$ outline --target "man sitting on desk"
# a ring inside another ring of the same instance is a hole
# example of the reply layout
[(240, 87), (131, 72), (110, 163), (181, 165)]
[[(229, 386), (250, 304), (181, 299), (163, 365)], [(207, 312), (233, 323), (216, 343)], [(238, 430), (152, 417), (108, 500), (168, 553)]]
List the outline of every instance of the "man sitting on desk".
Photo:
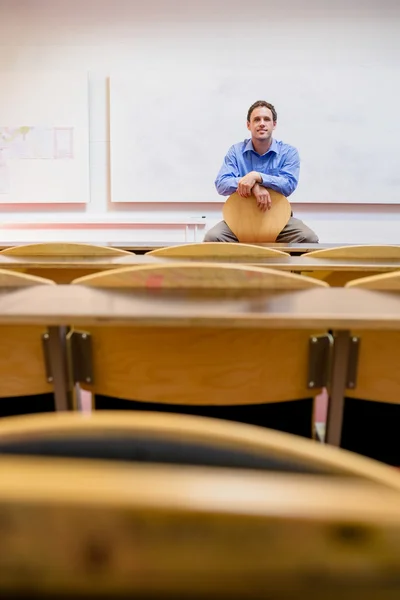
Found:
[[(228, 196), (237, 191), (243, 197), (249, 197), (253, 194), (261, 211), (267, 211), (271, 206), (271, 199), (267, 188), (273, 189), (287, 197), (294, 192), (298, 183), (300, 164), (298, 151), (294, 147), (272, 138), (272, 134), (277, 124), (277, 114), (273, 105), (264, 101), (257, 101), (249, 108), (247, 116), (247, 127), (251, 134), (251, 139), (247, 139), (232, 146), (225, 157), (223, 164), (217, 176), (215, 183), (218, 193), (223, 196)], [(276, 242), (295, 243), (318, 243), (318, 236), (300, 220), (292, 216), (277, 238)], [(237, 238), (228, 226), (224, 220), (208, 231), (204, 239), (205, 242), (238, 242)]]

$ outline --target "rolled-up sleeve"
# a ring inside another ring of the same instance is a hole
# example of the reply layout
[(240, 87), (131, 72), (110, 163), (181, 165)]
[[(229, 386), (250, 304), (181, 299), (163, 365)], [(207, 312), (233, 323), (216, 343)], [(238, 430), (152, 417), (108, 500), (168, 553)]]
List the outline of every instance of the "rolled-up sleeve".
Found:
[(239, 174), (239, 170), (235, 153), (234, 147), (232, 146), (225, 157), (222, 165), (215, 181), (215, 186), (219, 195), (228, 196), (237, 191), (238, 183), (240, 178)]

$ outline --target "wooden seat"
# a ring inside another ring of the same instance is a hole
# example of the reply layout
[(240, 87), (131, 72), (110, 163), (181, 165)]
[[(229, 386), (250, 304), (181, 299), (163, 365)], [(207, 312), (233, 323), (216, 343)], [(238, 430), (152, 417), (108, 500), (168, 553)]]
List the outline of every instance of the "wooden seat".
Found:
[[(84, 327), (92, 337), (94, 384), (88, 386), (84, 381), (81, 386), (95, 393), (95, 406), (99, 409), (117, 409), (152, 410), (167, 412), (182, 412), (257, 424), (312, 437), (312, 423), (313, 399), (317, 391), (307, 387), (307, 371), (310, 336), (319, 332), (306, 330), (272, 330), (264, 335), (252, 328), (191, 327), (190, 319), (185, 327)], [(210, 263), (175, 263), (160, 266), (124, 268), (78, 279), (72, 283), (106, 288), (169, 289), (188, 295), (201, 292), (227, 294), (232, 291), (237, 295), (246, 291), (307, 289), (316, 285), (326, 284), (298, 275), (260, 268)]]
[(206, 242), (208, 243), (188, 244), (159, 248), (151, 251), (146, 254), (151, 255), (170, 257), (193, 258), (207, 258), (211, 259), (226, 258), (232, 258), (232, 260), (239, 258), (261, 258), (288, 255), (288, 253), (278, 250), (249, 244), (216, 242)]
[[(365, 260), (400, 259), (400, 246), (380, 245), (354, 245), (332, 248), (326, 248), (312, 251), (306, 254), (308, 258), (344, 259)], [(329, 265), (326, 271), (320, 271), (312, 274), (311, 277), (321, 279), (327, 282), (331, 287), (340, 287), (344, 286), (353, 279), (363, 277), (364, 273), (361, 267), (359, 271), (354, 271), (356, 270), (335, 272), (329, 271)], [(379, 269), (374, 273), (368, 273), (371, 275), (379, 274)]]
[(253, 195), (248, 198), (243, 198), (236, 192), (230, 196), (225, 202), (223, 208), (223, 216), (225, 221), (241, 243), (273, 243), (290, 219), (291, 213), (291, 209), (290, 204), (286, 197), (273, 190), (269, 189), (272, 203), (271, 208), (264, 213), (258, 208), (256, 199)]
[(370, 484), (337, 478), (309, 477), (187, 467), (112, 464), (103, 462), (4, 457), (0, 459), (0, 517), (3, 524), (0, 593), (3, 597), (54, 598), (68, 597), (89, 598), (210, 598), (238, 599), (282, 598), (296, 600), (301, 597), (317, 600), (324, 589), (324, 598), (350, 600), (391, 600), (400, 594), (400, 512), (399, 493)]
[(1, 250), (1, 254), (13, 256), (66, 256), (77, 257), (125, 255), (133, 254), (131, 252), (117, 248), (80, 243), (52, 242), (47, 242), (43, 243), (38, 243), (15, 246)]
[[(1, 324), (0, 332), (0, 417), (16, 414), (54, 410), (54, 402), (53, 385), (47, 380), (42, 343), (42, 335), (46, 332), (46, 328), (35, 325), (13, 325)], [(55, 285), (52, 280), (0, 269), (0, 291), (6, 289), (42, 285)]]
[(272, 430), (219, 420), (182, 415), (160, 414), (148, 412), (123, 413), (116, 411), (96, 411), (89, 416), (78, 413), (62, 412), (46, 415), (33, 415), (4, 419), (0, 424), (0, 454), (85, 458), (89, 459), (205, 466), (210, 467), (237, 468), (278, 472), (343, 476), (369, 481), (400, 492), (400, 474), (385, 465), (343, 450)]

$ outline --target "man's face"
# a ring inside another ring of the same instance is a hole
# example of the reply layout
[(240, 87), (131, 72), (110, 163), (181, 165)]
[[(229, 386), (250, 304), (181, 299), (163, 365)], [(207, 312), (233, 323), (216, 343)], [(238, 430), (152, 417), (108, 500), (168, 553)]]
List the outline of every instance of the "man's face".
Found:
[(261, 141), (270, 140), (272, 133), (276, 126), (276, 122), (273, 121), (272, 113), (270, 109), (265, 107), (258, 107), (253, 110), (250, 117), (250, 121), (247, 122), (247, 127), (251, 134), (252, 138), (256, 140)]

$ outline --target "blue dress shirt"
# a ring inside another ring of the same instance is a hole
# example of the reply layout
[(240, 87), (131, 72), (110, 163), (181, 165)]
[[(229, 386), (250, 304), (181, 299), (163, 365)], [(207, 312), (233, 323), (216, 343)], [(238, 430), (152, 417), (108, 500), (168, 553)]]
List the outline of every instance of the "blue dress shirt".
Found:
[(297, 149), (280, 141), (273, 139), (269, 149), (264, 155), (259, 155), (254, 149), (251, 139), (247, 139), (242, 142), (233, 145), (229, 150), (215, 181), (215, 185), (219, 195), (228, 196), (237, 190), (239, 179), (252, 171), (256, 171), (260, 173), (263, 179), (262, 183), (263, 187), (271, 188), (287, 197), (294, 192), (298, 183), (300, 167), (300, 159)]

